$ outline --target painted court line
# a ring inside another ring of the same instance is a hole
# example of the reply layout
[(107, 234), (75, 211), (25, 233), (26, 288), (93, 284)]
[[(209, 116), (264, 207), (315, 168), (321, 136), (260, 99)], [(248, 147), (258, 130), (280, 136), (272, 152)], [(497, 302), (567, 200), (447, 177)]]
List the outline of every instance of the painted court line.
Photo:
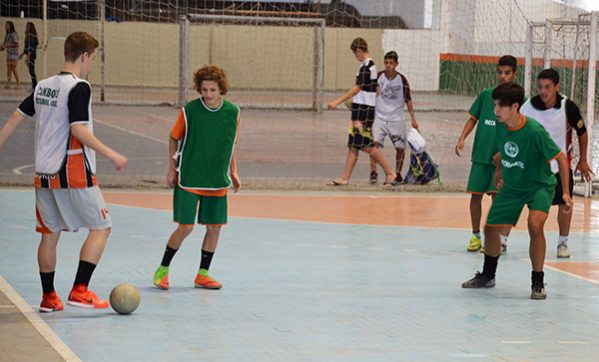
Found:
[(21, 312), (29, 321), (42, 337), (47, 340), (50, 345), (67, 361), (81, 361), (77, 355), (65, 344), (43, 320), (36, 312), (34, 312), (24, 299), (8, 284), (5, 279), (0, 276), (0, 289), (8, 298)]
[(155, 138), (144, 134), (129, 130), (125, 128), (114, 125), (111, 124), (100, 120), (94, 117), (94, 122), (125, 132), (136, 136), (144, 138), (163, 144), (168, 145), (168, 142), (164, 140)]
[(500, 343), (507, 344), (530, 344), (533, 342), (529, 341), (503, 341)]
[(581, 345), (587, 345), (588, 343), (589, 342), (581, 341), (560, 341), (562, 340), (558, 341), (558, 344), (564, 344)]
[(599, 281), (593, 279), (587, 278), (583, 276), (569, 272), (555, 267), (545, 264), (544, 267), (567, 275), (573, 277), (589, 282), (595, 284), (599, 285)]
[(489, 357), (489, 355), (487, 354), (478, 354), (462, 353), (458, 353), (456, 354), (452, 354), (448, 355), (449, 357), (460, 358), (482, 358)]

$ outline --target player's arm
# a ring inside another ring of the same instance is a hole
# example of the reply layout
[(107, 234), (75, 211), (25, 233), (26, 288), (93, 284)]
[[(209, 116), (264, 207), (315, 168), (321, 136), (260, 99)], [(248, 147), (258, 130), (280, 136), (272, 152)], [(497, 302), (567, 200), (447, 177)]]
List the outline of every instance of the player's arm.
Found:
[(93, 150), (107, 158), (114, 164), (117, 170), (123, 170), (126, 166), (128, 162), (127, 158), (101, 142), (90, 130), (87, 125), (90, 119), (89, 106), (91, 99), (91, 88), (87, 82), (80, 82), (69, 92), (67, 107), (68, 107), (70, 128), (72, 135), (77, 139), (85, 146)]
[(470, 116), (470, 117), (466, 123), (458, 141), (458, 142), (455, 147), (455, 153), (459, 156), (461, 156), (460, 152), (463, 150), (465, 144), (465, 140), (475, 127), (477, 122), (477, 119), (472, 116)]
[(570, 183), (570, 171), (567, 159), (563, 152), (560, 152), (558, 156), (555, 159), (557, 160), (559, 168), (559, 174), (562, 186), (563, 193), (562, 197), (565, 203), (566, 207), (565, 212), (567, 213), (571, 211), (572, 204), (573, 204), (569, 190), (570, 188), (569, 181)]
[(499, 190), (502, 188), (503, 184), (502, 174), (501, 161), (501, 154), (502, 153), (498, 152), (492, 157), (492, 162), (495, 167), (495, 178), (494, 182), (497, 189)]
[(26, 118), (22, 113), (17, 110), (16, 109), (10, 117), (7, 122), (0, 130), (0, 150), (4, 146), (5, 142), (9, 139), (16, 130), (23, 122)]
[(406, 103), (409, 115), (410, 115), (412, 127), (416, 129), (420, 128), (416, 120), (414, 112), (413, 104), (412, 100), (407, 100)]
[(128, 162), (127, 158), (106, 145), (94, 136), (92, 132), (88, 128), (86, 124), (80, 123), (71, 124), (71, 131), (74, 137), (87, 147), (88, 147), (109, 159), (115, 166), (118, 171), (123, 170), (126, 166)]
[(566, 113), (569, 126), (575, 130), (579, 141), (579, 161), (574, 170), (579, 170), (584, 180), (590, 183), (593, 173), (587, 161), (588, 139), (588, 133), (579, 108), (575, 103), (568, 99), (566, 102)]
[(177, 151), (178, 144), (178, 140), (169, 135), (169, 149), (168, 147), (169, 168), (166, 179), (168, 188), (172, 188), (175, 186), (177, 178), (177, 161), (175, 155)]
[(241, 188), (241, 182), (240, 178), (238, 174), (237, 167), (236, 154), (237, 153), (233, 152), (231, 160), (230, 171), (232, 186), (233, 191), (236, 192)]
[(334, 109), (338, 107), (339, 105), (355, 96), (355, 95), (359, 93), (360, 89), (360, 85), (354, 85), (352, 88), (343, 95), (328, 104), (328, 109)]
[(583, 178), (586, 182), (591, 182), (593, 173), (587, 161), (588, 137), (588, 131), (578, 136), (579, 150), (579, 160), (577, 165), (575, 169), (580, 171)]

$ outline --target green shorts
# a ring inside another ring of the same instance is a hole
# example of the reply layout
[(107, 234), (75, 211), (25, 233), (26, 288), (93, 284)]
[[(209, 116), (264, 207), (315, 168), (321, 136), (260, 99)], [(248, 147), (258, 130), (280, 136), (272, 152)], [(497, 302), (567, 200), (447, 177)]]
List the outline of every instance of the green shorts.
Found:
[(471, 168), (467, 186), (467, 192), (477, 194), (492, 193), (496, 193), (495, 180), (495, 166), (491, 164), (486, 164), (475, 162), (473, 162)]
[[(174, 221), (180, 224), (195, 224), (197, 214), (197, 223), (207, 225), (221, 225), (227, 223), (227, 195), (215, 197), (211, 196), (202, 196), (183, 190), (177, 185), (174, 191), (173, 207), (174, 213)], [(199, 213), (198, 210), (198, 202), (199, 204)]]
[(498, 193), (494, 199), (487, 218), (487, 224), (492, 225), (502, 225), (507, 224), (512, 225), (516, 225), (524, 206), (527, 205), (530, 211), (540, 211), (548, 214), (554, 197), (555, 187), (540, 187), (539, 189), (528, 192), (518, 192), (502, 189)]

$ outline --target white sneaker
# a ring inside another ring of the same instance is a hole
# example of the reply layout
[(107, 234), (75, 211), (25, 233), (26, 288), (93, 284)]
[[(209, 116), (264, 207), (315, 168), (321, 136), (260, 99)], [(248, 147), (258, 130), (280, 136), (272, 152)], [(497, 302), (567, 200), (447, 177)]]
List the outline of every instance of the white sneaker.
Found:
[(565, 244), (559, 244), (557, 250), (557, 257), (560, 258), (570, 258), (570, 252), (568, 246)]

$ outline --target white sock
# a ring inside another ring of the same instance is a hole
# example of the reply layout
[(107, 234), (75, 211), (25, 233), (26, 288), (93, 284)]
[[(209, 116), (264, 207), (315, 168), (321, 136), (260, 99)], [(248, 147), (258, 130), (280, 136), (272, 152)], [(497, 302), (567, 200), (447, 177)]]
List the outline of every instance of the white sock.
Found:
[(507, 245), (508, 237), (509, 236), (499, 235), (500, 241), (502, 246), (503, 245)]
[(563, 245), (567, 246), (568, 236), (564, 236), (560, 235), (558, 241), (558, 247), (559, 245)]

